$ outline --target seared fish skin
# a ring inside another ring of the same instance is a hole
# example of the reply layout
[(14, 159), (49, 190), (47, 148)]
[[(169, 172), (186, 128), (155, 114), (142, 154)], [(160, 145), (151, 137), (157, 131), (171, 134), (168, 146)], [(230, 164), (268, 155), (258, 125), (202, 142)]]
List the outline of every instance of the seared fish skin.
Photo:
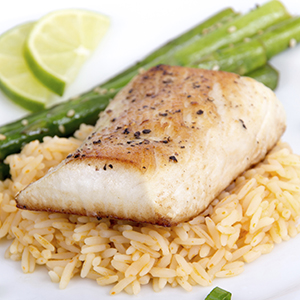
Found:
[(19, 208), (123, 219), (169, 226), (191, 219), (205, 209), (213, 199), (241, 173), (252, 165), (260, 161), (276, 143), (285, 130), (285, 115), (283, 107), (270, 89), (250, 78), (240, 76), (230, 73), (173, 66), (160, 65), (136, 77), (119, 93), (102, 114), (97, 124), (96, 131), (84, 141), (83, 145), (44, 177), (28, 186), (15, 197)]

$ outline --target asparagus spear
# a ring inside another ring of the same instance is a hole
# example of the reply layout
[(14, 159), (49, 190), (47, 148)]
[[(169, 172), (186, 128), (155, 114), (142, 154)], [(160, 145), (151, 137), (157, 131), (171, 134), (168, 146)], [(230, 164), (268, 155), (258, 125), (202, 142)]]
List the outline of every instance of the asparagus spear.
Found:
[(266, 64), (267, 60), (265, 49), (259, 40), (252, 40), (251, 42), (247, 42), (239, 44), (238, 45), (218, 50), (210, 54), (205, 56), (197, 63), (191, 66), (191, 67), (207, 69), (221, 70), (236, 73), (242, 75), (252, 71)]
[(217, 30), (205, 36), (200, 40), (199, 40), (194, 43), (190, 42), (191, 44), (177, 51), (174, 58), (175, 64), (188, 65), (200, 60), (203, 56), (225, 46), (242, 40), (247, 37), (257, 34), (259, 31), (264, 29), (290, 17), (290, 16), (280, 1), (274, 0), (263, 5), (248, 13), (237, 18), (231, 22), (226, 24)]
[[(47, 109), (45, 109), (39, 112), (32, 113), (23, 118), (10, 123), (4, 125), (0, 127), (0, 134), (8, 135), (16, 131), (21, 133), (22, 132), (32, 124), (40, 121), (49, 117), (49, 111), (51, 116), (52, 115), (57, 112), (61, 111), (67, 113), (71, 109), (73, 104), (76, 107), (82, 103), (83, 112), (79, 109), (79, 113), (86, 113), (85, 107), (92, 104), (92, 103), (89, 104), (85, 103), (91, 100), (96, 103), (97, 99), (99, 99), (99, 107), (102, 108), (102, 102), (106, 102), (108, 100), (102, 100), (108, 97), (112, 99), (119, 89), (107, 91), (98, 87), (97, 87), (92, 90), (82, 94), (82, 95), (73, 98), (68, 101), (63, 102), (55, 105)], [(90, 107), (89, 110), (91, 113), (94, 109), (99, 114), (100, 110), (98, 109), (96, 104), (96, 107)], [(84, 118), (88, 118), (89, 116), (82, 115)], [(79, 114), (75, 117), (78, 118)], [(1, 141), (0, 146), (1, 148)]]
[(268, 87), (273, 90), (277, 87), (279, 76), (279, 74), (277, 70), (269, 64), (267, 64), (251, 72), (246, 74), (246, 76), (250, 77), (262, 83)]
[[(72, 135), (76, 129), (78, 129), (81, 123), (90, 124), (95, 124), (101, 111), (105, 109), (108, 104), (110, 99), (114, 97), (118, 90), (107, 93), (103, 95), (98, 95), (93, 92), (92, 95), (86, 95), (77, 99), (62, 103), (44, 111), (40, 114), (29, 115), (29, 118), (21, 119), (6, 127), (15, 128), (15, 129), (5, 133), (5, 139), (0, 141), (0, 161), (4, 159), (7, 155), (14, 153), (19, 152), (24, 144), (37, 139), (41, 141), (44, 136), (56, 136), (64, 137)], [(29, 120), (29, 124), (24, 126), (24, 120)]]
[[(161, 63), (172, 65), (180, 65), (185, 66), (194, 64), (197, 61), (203, 56), (229, 44), (240, 41), (246, 37), (252, 36), (259, 31), (290, 17), (284, 6), (278, 0), (273, 0), (244, 15), (236, 17), (230, 22), (226, 22), (220, 27), (205, 35), (195, 38), (191, 38), (179, 47), (172, 48), (172, 51), (156, 58), (144, 64), (140, 64), (139, 67), (146, 69)], [(109, 89), (112, 88), (119, 88), (125, 86), (134, 76), (138, 74), (138, 70), (136, 69), (129, 72), (124, 72), (120, 75), (102, 84), (101, 87)]]
[(282, 23), (282, 26), (279, 26), (280, 24), (272, 30), (269, 30), (264, 34), (259, 39), (265, 48), (266, 54), (268, 60), (274, 56), (285, 50), (286, 48), (294, 46), (291, 44), (300, 42), (300, 17), (294, 17)]
[(209, 69), (217, 68), (218, 69), (243, 75), (256, 69), (266, 64), (269, 59), (289, 47), (292, 40), (295, 44), (300, 41), (300, 17), (294, 17), (281, 22), (267, 30), (264, 34), (256, 36), (253, 40), (247, 42), (243, 42), (231, 47), (220, 49), (202, 58), (194, 67)]

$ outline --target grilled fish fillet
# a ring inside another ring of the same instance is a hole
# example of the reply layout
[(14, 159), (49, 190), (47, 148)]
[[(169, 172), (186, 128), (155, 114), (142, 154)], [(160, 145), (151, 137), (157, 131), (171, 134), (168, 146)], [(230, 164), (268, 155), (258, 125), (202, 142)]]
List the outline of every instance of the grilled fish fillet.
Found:
[(159, 65), (136, 77), (119, 93), (102, 114), (97, 124), (96, 131), (85, 140), (82, 146), (41, 179), (31, 184), (18, 194), (16, 198), (18, 207), (25, 209), (60, 212), (92, 216), (117, 218), (168, 226), (174, 225), (192, 218), (205, 209), (213, 199), (241, 173), (254, 164), (260, 161), (279, 139), (285, 129), (285, 115), (283, 107), (270, 89), (252, 79), (225, 72), (196, 69), (174, 66)]

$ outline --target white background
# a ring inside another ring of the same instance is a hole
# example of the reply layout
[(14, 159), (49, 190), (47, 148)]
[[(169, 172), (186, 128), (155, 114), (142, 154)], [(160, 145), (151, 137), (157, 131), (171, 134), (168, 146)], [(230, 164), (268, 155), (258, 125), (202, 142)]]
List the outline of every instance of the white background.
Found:
[[(230, 6), (237, 11), (246, 12), (253, 8), (258, 3), (262, 3), (266, 1), (216, 0), (187, 0), (183, 1), (167, 0), (156, 0), (146, 1), (130, 0), (126, 1), (118, 0), (94, 0), (51, 0), (47, 1), (29, 0), (11, 0), (1, 4), (0, 17), (0, 34), (14, 26), (23, 22), (36, 20), (50, 11), (66, 8), (85, 8), (104, 13), (111, 18), (111, 26), (107, 34), (96, 52), (84, 66), (74, 83), (68, 87), (63, 98), (67, 99), (92, 88), (140, 59), (153, 50), (167, 41), (190, 28), (223, 8)], [(215, 280), (213, 286), (208, 288), (195, 287), (190, 294), (178, 288), (174, 289), (168, 288), (158, 294), (154, 293), (150, 287), (143, 287), (142, 292), (136, 297), (121, 294), (113, 297), (117, 299), (163, 299), (168, 298), (186, 300), (196, 299), (200, 300), (204, 299), (206, 294), (216, 285), (231, 291), (233, 295), (232, 300), (300, 299), (300, 235), (292, 240), (276, 246), (272, 253), (264, 256), (245, 267), (245, 272), (238, 277), (227, 279)], [(0, 299), (11, 300), (24, 299), (41, 299), (45, 300), (56, 299), (109, 299), (109, 288), (104, 288), (89, 280), (73, 279), (65, 290), (59, 290), (57, 285), (51, 282), (45, 268), (40, 268), (33, 274), (23, 274), (20, 263), (3, 259), (5, 249), (10, 245), (5, 241), (0, 241)], [(271, 62), (280, 72), (280, 82), (276, 93), (286, 109), (288, 128), (282, 139), (289, 142), (296, 153), (300, 154), (300, 45), (273, 58)], [(25, 116), (27, 112), (11, 102), (0, 92), (0, 125)], [(300, 15), (300, 0), (282, 0), (290, 13)]]

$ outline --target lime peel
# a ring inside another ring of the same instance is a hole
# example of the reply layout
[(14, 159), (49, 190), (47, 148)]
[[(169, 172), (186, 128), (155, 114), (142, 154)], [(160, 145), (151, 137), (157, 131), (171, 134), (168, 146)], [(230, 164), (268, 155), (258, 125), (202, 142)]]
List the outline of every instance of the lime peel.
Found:
[[(67, 84), (73, 80), (84, 62), (90, 55), (99, 43), (108, 29), (110, 21), (108, 17), (96, 12), (79, 9), (69, 9), (52, 12), (40, 19), (35, 25), (31, 31), (26, 41), (24, 49), (24, 56), (31, 70), (40, 81), (51, 90), (58, 95), (62, 95)], [(52, 41), (51, 45), (47, 44), (48, 39)]]
[(0, 88), (6, 96), (7, 96), (17, 104), (33, 112), (38, 111), (44, 108), (46, 103), (51, 97), (51, 92), (38, 81), (31, 72), (23, 56), (23, 51), (22, 51), (26, 38), (34, 24), (33, 22), (22, 24), (11, 29), (0, 36)]
[(41, 68), (40, 64), (35, 60), (27, 46), (27, 43), (25, 43), (24, 50), (24, 57), (31, 71), (39, 80), (39, 81), (51, 90), (57, 94), (61, 96), (62, 96), (66, 85), (66, 82), (57, 77), (56, 77), (45, 69)]

